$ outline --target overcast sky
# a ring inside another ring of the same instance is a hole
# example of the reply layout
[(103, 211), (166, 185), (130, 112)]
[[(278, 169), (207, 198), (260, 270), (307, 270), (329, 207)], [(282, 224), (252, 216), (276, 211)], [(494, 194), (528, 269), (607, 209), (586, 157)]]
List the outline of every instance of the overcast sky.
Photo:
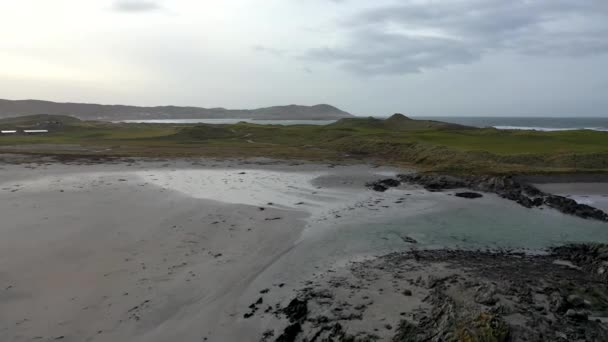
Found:
[(307, 105), (329, 103), (357, 115), (386, 115), (396, 112), (412, 115), (531, 116), (608, 116), (608, 0), (220, 0), (0, 0), (0, 98), (148, 105), (190, 105), (207, 107), (250, 108), (294, 103)]

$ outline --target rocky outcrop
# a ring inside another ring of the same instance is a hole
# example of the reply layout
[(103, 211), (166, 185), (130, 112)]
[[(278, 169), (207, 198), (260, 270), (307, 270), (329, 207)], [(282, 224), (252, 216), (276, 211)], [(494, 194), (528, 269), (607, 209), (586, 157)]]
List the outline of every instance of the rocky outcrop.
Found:
[(577, 244), (575, 245), (567, 245), (553, 248), (552, 253), (564, 260), (569, 261), (608, 284), (608, 245), (604, 244)]
[[(514, 342), (571, 341), (608, 341), (608, 326), (603, 322), (608, 315), (608, 287), (599, 279), (597, 270), (608, 257), (608, 245), (571, 245), (552, 249), (546, 254), (527, 254), (515, 251), (431, 250), (416, 250), (391, 254), (365, 261), (351, 263), (348, 272), (335, 271), (308, 283), (285, 308), (279, 310), (288, 325), (276, 341), (327, 341), (346, 342), (359, 341), (428, 342), (463, 341)], [(555, 262), (570, 259), (572, 266)], [(301, 310), (303, 301), (308, 303), (308, 310)], [(292, 312), (297, 312), (294, 324)]]
[(384, 192), (388, 190), (389, 188), (398, 186), (402, 183), (398, 180), (394, 179), (383, 179), (377, 181), (366, 184), (367, 186), (368, 187), (375, 191), (380, 192)]
[[(470, 176), (458, 177), (442, 175), (402, 174), (395, 179), (385, 179), (367, 184), (372, 190), (384, 192), (392, 187), (396, 187), (403, 183), (422, 185), (426, 190), (435, 192), (452, 189), (461, 189), (465, 188), (477, 191), (494, 193), (503, 198), (514, 201), (527, 208), (539, 207), (544, 205), (555, 209), (563, 213), (587, 219), (593, 219), (608, 222), (608, 214), (598, 209), (585, 204), (580, 204), (570, 198), (546, 193), (531, 185), (519, 182), (508, 176)], [(467, 193), (458, 197), (473, 198), (468, 196), (474, 196)]]

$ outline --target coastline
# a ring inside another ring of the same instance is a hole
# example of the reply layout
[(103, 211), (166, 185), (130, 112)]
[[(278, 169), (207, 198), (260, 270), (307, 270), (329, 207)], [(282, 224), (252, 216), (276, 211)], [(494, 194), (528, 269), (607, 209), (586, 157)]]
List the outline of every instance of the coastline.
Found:
[[(289, 304), (294, 295), (320, 277), (327, 279), (348, 269), (353, 262), (375, 262), (379, 256), (416, 249), (477, 249), (485, 246), (493, 250), (519, 245), (525, 253), (536, 253), (554, 242), (608, 240), (604, 225), (549, 211), (530, 210), (490, 194), (475, 202), (453, 196), (455, 192), (433, 193), (416, 186), (402, 186), (380, 194), (366, 189), (364, 184), (409, 170), (373, 165), (329, 164), (261, 158), (245, 160), (185, 159), (156, 159), (74, 160), (67, 164), (48, 159), (1, 164), (0, 213), (6, 224), (0, 232), (0, 262), (4, 268), (1, 279), (0, 338), (13, 341), (28, 341), (33, 338), (102, 341), (231, 340), (259, 341), (270, 328), (277, 338), (287, 324), (276, 310)], [(539, 225), (539, 241), (530, 237), (527, 245), (520, 244), (530, 224)], [(378, 310), (391, 310), (392, 297), (377, 300)], [(422, 299), (413, 295), (411, 305)], [(503, 231), (488, 231), (489, 225)], [(495, 222), (500, 209), (500, 226)]]

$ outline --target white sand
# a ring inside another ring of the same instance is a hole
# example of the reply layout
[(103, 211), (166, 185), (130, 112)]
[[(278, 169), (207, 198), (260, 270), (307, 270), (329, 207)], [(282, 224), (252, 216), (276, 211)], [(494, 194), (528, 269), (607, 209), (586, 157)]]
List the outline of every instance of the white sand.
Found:
[[(264, 171), (238, 164), (206, 162), (207, 168), (179, 161), (171, 163), (138, 162), (131, 165), (90, 165), (2, 166), (0, 184), (0, 341), (62, 340), (67, 341), (201, 341), (206, 337), (215, 341), (258, 340), (260, 332), (254, 320), (244, 321), (242, 303), (257, 299), (258, 288), (249, 288), (257, 276), (293, 247), (301, 232), (314, 216), (318, 219), (338, 206), (370, 194), (360, 189), (320, 189), (310, 183), (312, 179), (327, 173), (325, 168), (316, 166), (311, 172), (297, 173), (292, 170), (311, 167), (266, 166), (279, 171)], [(375, 178), (371, 170), (357, 166), (353, 172)], [(273, 287), (272, 280), (266, 279), (260, 286)]]

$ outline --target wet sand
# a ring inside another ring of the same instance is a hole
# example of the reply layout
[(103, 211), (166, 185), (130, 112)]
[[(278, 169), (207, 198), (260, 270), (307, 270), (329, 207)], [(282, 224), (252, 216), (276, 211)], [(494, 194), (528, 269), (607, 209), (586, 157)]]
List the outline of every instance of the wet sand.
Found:
[[(135, 160), (98, 163), (26, 163), (0, 164), (0, 341), (53, 341), (259, 341), (265, 331), (282, 329), (284, 322), (272, 313), (277, 306), (284, 305), (315, 276), (343, 271), (350, 262), (414, 247), (408, 237), (425, 246), (467, 243), (469, 221), (477, 216), (490, 223), (493, 215), (480, 213), (501, 209), (506, 216), (520, 219), (514, 226), (527, 227), (528, 223), (564, 222), (565, 230), (554, 238), (566, 239), (573, 229), (599, 229), (596, 224), (550, 212), (531, 211), (489, 194), (475, 202), (453, 197), (451, 193), (430, 193), (418, 188), (399, 188), (380, 195), (364, 188), (366, 182), (405, 171), (366, 165), (334, 165), (266, 160)], [(506, 243), (521, 240), (521, 235), (504, 237)], [(390, 312), (391, 301), (387, 299), (385, 309)], [(387, 218), (397, 222), (385, 225)], [(453, 225), (454, 233), (444, 229)]]
[[(0, 341), (56, 340), (75, 341), (144, 341), (250, 340), (256, 326), (234, 331), (235, 321), (242, 320), (241, 298), (257, 276), (293, 247), (313, 215), (320, 219), (333, 204), (352, 194), (341, 190), (325, 190), (308, 182), (331, 168), (317, 165), (255, 164), (256, 170), (249, 162), (207, 161), (142, 162), (81, 165), (46, 164), (2, 165), (0, 216), (2, 220), (0, 231)], [(353, 172), (362, 181), (383, 170), (364, 167), (342, 168), (345, 173)], [(269, 280), (265, 287), (280, 287)]]

